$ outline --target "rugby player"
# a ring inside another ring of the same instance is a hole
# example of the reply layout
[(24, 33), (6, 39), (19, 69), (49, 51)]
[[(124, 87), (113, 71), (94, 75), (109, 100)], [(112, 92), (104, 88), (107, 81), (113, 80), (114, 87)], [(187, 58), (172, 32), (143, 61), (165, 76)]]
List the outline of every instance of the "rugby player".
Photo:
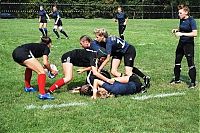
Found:
[(38, 98), (41, 99), (54, 99), (54, 97), (50, 95), (51, 94), (45, 92), (45, 88), (46, 78), (45, 72), (43, 67), (36, 58), (42, 57), (43, 59), (43, 63), (45, 68), (49, 70), (52, 74), (56, 75), (57, 73), (57, 71), (52, 70), (50, 67), (49, 61), (48, 60), (48, 56), (50, 52), (50, 48), (52, 43), (51, 39), (48, 37), (42, 37), (41, 39), (41, 43), (30, 43), (19, 46), (13, 51), (12, 56), (15, 62), (16, 62), (21, 65), (26, 67), (25, 74), (25, 86), (24, 91), (27, 92), (34, 92), (37, 90), (31, 86), (30, 81), (31, 83), (32, 71), (35, 71), (38, 75), (37, 81), (38, 81), (39, 94)]
[(48, 33), (47, 28), (47, 19), (50, 21), (49, 17), (45, 10), (44, 11), (43, 5), (40, 5), (39, 16), (39, 31), (41, 31), (42, 35), (43, 36), (47, 36), (47, 31)]
[(124, 34), (123, 34), (126, 28), (127, 23), (128, 19), (128, 16), (123, 12), (121, 7), (118, 7), (117, 12), (115, 15), (115, 22), (118, 22), (118, 26), (119, 36), (123, 41), (124, 39)]
[(59, 29), (59, 31), (67, 38), (65, 39), (69, 39), (68, 35), (66, 33), (63, 29), (62, 24), (63, 26), (60, 13), (55, 5), (54, 7), (53, 5), (53, 12), (49, 14), (51, 14), (55, 21), (53, 31), (56, 35), (58, 40), (60, 37), (60, 36), (57, 30)]
[(188, 73), (191, 80), (189, 87), (190, 88), (195, 88), (196, 84), (196, 68), (194, 62), (194, 37), (198, 36), (197, 35), (197, 27), (196, 22), (193, 17), (190, 16), (190, 10), (188, 6), (183, 5), (179, 5), (178, 7), (178, 11), (180, 20), (179, 28), (177, 29), (173, 29), (172, 32), (175, 36), (180, 37), (176, 50), (175, 61), (174, 73), (175, 77), (170, 83), (173, 84), (181, 83), (180, 79), (181, 67), (181, 63), (183, 56), (185, 56), (187, 60), (188, 68), (189, 66), (189, 71)]

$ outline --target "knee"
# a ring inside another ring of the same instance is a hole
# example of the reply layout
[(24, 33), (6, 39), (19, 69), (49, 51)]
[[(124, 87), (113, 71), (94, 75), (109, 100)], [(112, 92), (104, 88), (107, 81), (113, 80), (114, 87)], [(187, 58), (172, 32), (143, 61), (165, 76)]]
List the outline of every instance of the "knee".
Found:
[(40, 69), (40, 71), (39, 69), (37, 73), (40, 74), (46, 74), (44, 70), (45, 69)]
[(71, 77), (67, 76), (63, 78), (64, 82), (66, 83), (70, 82), (73, 78)]

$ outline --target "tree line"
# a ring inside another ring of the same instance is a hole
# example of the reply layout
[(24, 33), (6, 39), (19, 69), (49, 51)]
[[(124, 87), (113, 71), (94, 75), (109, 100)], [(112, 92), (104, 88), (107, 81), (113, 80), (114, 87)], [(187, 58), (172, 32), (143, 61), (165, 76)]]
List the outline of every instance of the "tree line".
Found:
[[(39, 9), (39, 5), (43, 4), (48, 13), (49, 11), (50, 13), (52, 5), (57, 5), (62, 14), (63, 17), (68, 18), (100, 18), (98, 17), (105, 18), (112, 18), (114, 13), (115, 13), (118, 6), (122, 6), (130, 18), (174, 18), (176, 17), (177, 5), (180, 4), (185, 4), (190, 6), (194, 6), (191, 10), (193, 13), (198, 12), (194, 15), (199, 18), (200, 2), (199, 0), (59, 0), (55, 1), (51, 0), (4, 0), (2, 1), (1, 2), (1, 12), (5, 12), (5, 11), (13, 13), (18, 17), (23, 18), (33, 18), (37, 17), (37, 13)], [(17, 4), (5, 4), (7, 3), (19, 3)], [(26, 4), (19, 4), (21, 3), (28, 3)]]

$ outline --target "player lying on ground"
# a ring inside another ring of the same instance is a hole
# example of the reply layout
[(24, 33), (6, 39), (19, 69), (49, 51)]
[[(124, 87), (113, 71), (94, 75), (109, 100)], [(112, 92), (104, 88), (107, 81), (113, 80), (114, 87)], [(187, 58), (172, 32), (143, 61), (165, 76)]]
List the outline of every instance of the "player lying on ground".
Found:
[(39, 93), (40, 93), (38, 97), (40, 99), (52, 99), (55, 97), (53, 97), (48, 93), (45, 92), (45, 88), (46, 78), (45, 72), (43, 67), (40, 63), (36, 58), (42, 57), (43, 59), (43, 63), (46, 69), (48, 69), (52, 74), (56, 75), (57, 73), (57, 71), (52, 70), (50, 67), (49, 61), (48, 60), (48, 56), (50, 52), (50, 48), (52, 43), (51, 39), (48, 37), (42, 37), (41, 39), (41, 43), (30, 43), (19, 46), (13, 51), (12, 56), (15, 62), (19, 63), (21, 65), (26, 67), (25, 74), (25, 86), (24, 91), (27, 92), (34, 92), (36, 91), (33, 87), (32, 88), (30, 83), (32, 75), (32, 71), (35, 71), (38, 75), (38, 81)]
[(94, 79), (93, 90), (93, 94), (92, 98), (95, 99), (97, 98), (98, 93), (101, 94), (110, 93), (116, 95), (129, 95), (141, 92), (146, 92), (146, 90), (145, 88), (140, 81), (139, 77), (136, 75), (134, 74), (130, 76), (117, 77), (110, 79), (114, 81), (114, 83), (112, 84), (110, 84), (98, 79)]

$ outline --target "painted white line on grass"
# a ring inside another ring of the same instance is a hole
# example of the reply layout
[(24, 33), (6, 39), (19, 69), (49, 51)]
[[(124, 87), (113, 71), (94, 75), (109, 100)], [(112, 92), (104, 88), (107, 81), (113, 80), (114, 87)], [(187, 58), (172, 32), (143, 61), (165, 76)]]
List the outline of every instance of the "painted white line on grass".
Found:
[(35, 105), (32, 104), (25, 107), (25, 108), (29, 110), (30, 109), (41, 109), (46, 110), (44, 109), (58, 108), (66, 107), (73, 106), (86, 106), (87, 104), (87, 103), (73, 102), (72, 103), (68, 103), (58, 104), (48, 104), (40, 106), (38, 105), (39, 106)]
[(184, 95), (185, 95), (184, 91), (183, 93), (178, 92), (176, 93), (168, 93), (153, 95), (146, 95), (142, 96), (138, 97), (140, 96), (136, 97), (132, 97), (132, 99), (139, 100), (144, 100), (154, 98), (160, 98), (173, 96)]

